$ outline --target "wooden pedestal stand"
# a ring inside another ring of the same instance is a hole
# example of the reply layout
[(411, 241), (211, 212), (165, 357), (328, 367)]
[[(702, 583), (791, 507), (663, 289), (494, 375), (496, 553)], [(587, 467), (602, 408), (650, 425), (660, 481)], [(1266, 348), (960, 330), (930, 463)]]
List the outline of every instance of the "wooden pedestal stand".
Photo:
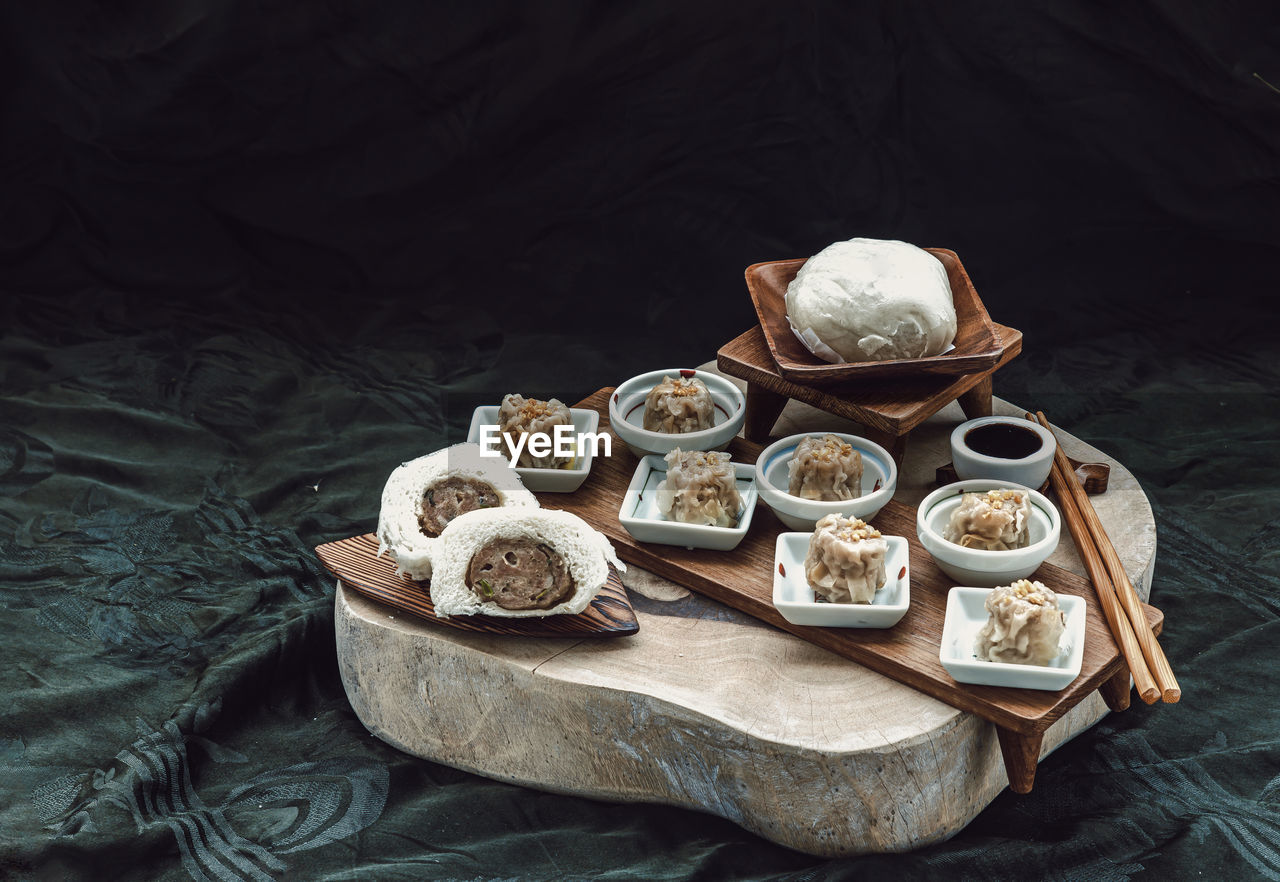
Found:
[(987, 371), (957, 376), (930, 376), (912, 380), (872, 381), (828, 390), (798, 384), (782, 377), (767, 347), (763, 332), (758, 325), (721, 347), (716, 364), (720, 372), (747, 381), (744, 435), (750, 441), (765, 443), (789, 398), (861, 424), (865, 429), (865, 435), (888, 450), (901, 469), (909, 432), (956, 399), (969, 419), (992, 414), (992, 374), (1022, 352), (1022, 334), (1019, 330), (996, 324), (1004, 349), (999, 361)]

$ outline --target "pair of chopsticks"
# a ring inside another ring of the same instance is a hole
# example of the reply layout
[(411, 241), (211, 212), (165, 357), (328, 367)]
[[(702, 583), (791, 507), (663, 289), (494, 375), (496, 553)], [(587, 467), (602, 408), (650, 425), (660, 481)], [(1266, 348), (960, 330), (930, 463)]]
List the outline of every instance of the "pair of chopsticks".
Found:
[[(1106, 620), (1126, 659), (1140, 698), (1148, 705), (1160, 698), (1167, 703), (1179, 702), (1181, 691), (1170, 665), (1147, 620), (1136, 592), (1090, 500), (1077, 479), (1059, 443), (1055, 449), (1051, 480), (1062, 509), (1063, 516), (1091, 578)], [(1042, 411), (1033, 416), (1026, 412), (1026, 418), (1053, 432)]]

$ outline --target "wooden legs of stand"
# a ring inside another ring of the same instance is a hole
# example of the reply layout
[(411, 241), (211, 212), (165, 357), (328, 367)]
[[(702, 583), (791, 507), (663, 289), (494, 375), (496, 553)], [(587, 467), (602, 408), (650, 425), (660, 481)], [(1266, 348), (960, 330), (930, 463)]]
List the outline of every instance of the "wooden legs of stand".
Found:
[(908, 435), (893, 435), (864, 426), (863, 435), (886, 449), (892, 457), (900, 473), (907, 446)]
[(992, 405), (993, 383), (992, 376), (989, 374), (978, 383), (970, 389), (959, 396), (958, 400), (966, 418), (971, 419), (992, 415), (993, 409)]
[[(787, 395), (772, 391), (757, 383), (748, 382), (746, 390), (746, 410), (744, 424), (744, 435), (748, 440), (763, 444), (768, 443), (773, 427), (789, 399)], [(993, 378), (988, 374), (957, 398), (966, 419), (993, 415)], [(894, 435), (867, 426), (862, 434), (885, 447), (900, 468), (904, 459), (908, 434)]]
[(1009, 781), (1010, 790), (1022, 795), (1031, 792), (1034, 782), (1039, 755), (1044, 734), (1022, 735), (996, 726), (997, 734)]
[[(1011, 790), (1019, 795), (1031, 792), (1033, 786), (1043, 738), (1043, 734), (1022, 735), (997, 726), (996, 730)], [(1130, 705), (1130, 674), (1127, 667), (1122, 667), (1120, 671), (1101, 685), (1100, 692), (1111, 711), (1122, 711)]]
[[(763, 444), (769, 443), (773, 427), (789, 399), (786, 395), (773, 392), (759, 385), (748, 382), (746, 390), (746, 400), (744, 422), (744, 437), (753, 442)], [(884, 447), (890, 453), (900, 470), (904, 459), (908, 435), (893, 435), (865, 426), (862, 434)], [(986, 382), (987, 394), (987, 414), (990, 414), (990, 381)]]
[(744, 434), (747, 439), (756, 443), (767, 444), (773, 427), (789, 399), (784, 395), (770, 391), (754, 383), (748, 383), (746, 391)]
[(1127, 667), (1122, 667), (1117, 674), (1102, 684), (1100, 691), (1109, 709), (1114, 712), (1125, 710), (1130, 704), (1130, 673)]

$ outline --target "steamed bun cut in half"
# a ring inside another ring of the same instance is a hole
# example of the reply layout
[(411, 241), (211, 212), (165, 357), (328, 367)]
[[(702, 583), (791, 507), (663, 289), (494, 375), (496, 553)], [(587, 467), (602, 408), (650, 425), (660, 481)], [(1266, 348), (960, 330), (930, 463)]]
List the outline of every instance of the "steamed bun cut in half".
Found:
[(806, 437), (798, 444), (789, 463), (789, 494), (800, 498), (825, 501), (851, 500), (862, 495), (861, 488), (863, 466), (861, 454), (846, 442), (834, 435), (828, 434), (822, 437), (812, 436)]
[(476, 510), (505, 508), (538, 509), (539, 502), (524, 486), (506, 459), (500, 456), (481, 457), (479, 444), (465, 443), (445, 448), (403, 464), (393, 471), (384, 486), (378, 527), (379, 555), (389, 551), (395, 559), (398, 572), (417, 580), (430, 579), (432, 574), (432, 549), (449, 523), (460, 515)]
[(977, 657), (987, 661), (1044, 666), (1050, 663), (1061, 651), (1060, 640), (1065, 630), (1065, 614), (1059, 607), (1056, 594), (1040, 582), (1021, 579), (1010, 585), (992, 589), (984, 604), (990, 617), (976, 638), (974, 650)]
[(678, 447), (665, 456), (667, 467), (666, 476), (656, 489), (656, 503), (661, 514), (669, 520), (692, 524), (725, 527), (736, 527), (742, 508), (742, 500), (738, 490), (735, 470), (728, 452), (681, 451)]
[(665, 377), (647, 394), (643, 416), (643, 428), (648, 431), (670, 434), (680, 434), (700, 431), (714, 426), (714, 405), (709, 388), (698, 378)]
[[(499, 431), (504, 436), (510, 437), (513, 448), (521, 436), (532, 433), (543, 433), (554, 438), (554, 430), (557, 425), (572, 426), (571, 410), (558, 399), (553, 398), (548, 401), (524, 398), (521, 394), (509, 394), (503, 397), (498, 413)], [(563, 468), (571, 466), (574, 457), (557, 457), (552, 453), (542, 457), (534, 456), (525, 444), (515, 465), (524, 468)], [(501, 449), (505, 456), (511, 455), (505, 441)]]
[(830, 363), (860, 362), (920, 358), (941, 354), (953, 343), (957, 330), (957, 319), (947, 273), (941, 262), (923, 249), (900, 241), (857, 238), (832, 244), (806, 261), (788, 287), (785, 300), (788, 319), (797, 337), (816, 356)]
[(833, 603), (871, 603), (876, 590), (886, 582), (885, 561), (888, 545), (880, 532), (857, 518), (847, 518), (837, 514), (829, 514), (818, 521), (810, 541), (804, 565), (805, 575), (809, 584), (821, 598)]
[(577, 516), (561, 510), (506, 508), (475, 511), (456, 518), (446, 529), (436, 547), (434, 572), (429, 590), (436, 614), (442, 617), (481, 614), (500, 617), (524, 617), (582, 613), (607, 581), (610, 565), (625, 571), (607, 538)]
[(964, 492), (961, 503), (953, 512), (943, 534), (944, 539), (964, 547), (990, 551), (1009, 550), (1026, 547), (1029, 543), (1030, 504), (1026, 492), (1014, 489), (1002, 488), (979, 493)]

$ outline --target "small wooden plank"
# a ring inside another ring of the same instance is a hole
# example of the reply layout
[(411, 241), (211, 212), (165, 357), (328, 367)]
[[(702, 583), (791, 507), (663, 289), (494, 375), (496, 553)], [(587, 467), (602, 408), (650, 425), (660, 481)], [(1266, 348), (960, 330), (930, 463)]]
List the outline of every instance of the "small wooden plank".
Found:
[(320, 545), (315, 550), (323, 565), (345, 585), (387, 605), (440, 625), (470, 632), (531, 637), (615, 637), (635, 634), (638, 630), (637, 619), (619, 575), (611, 564), (608, 581), (585, 611), (579, 614), (507, 619), (482, 615), (438, 617), (429, 594), (429, 582), (419, 582), (398, 574), (389, 556), (378, 556), (379, 542), (374, 534), (365, 534)]
[(758, 324), (723, 346), (718, 352), (717, 367), (724, 374), (742, 379), (766, 391), (794, 399), (892, 436), (904, 435), (945, 406), (979, 386), (994, 372), (1021, 353), (1023, 336), (1019, 330), (995, 324), (1003, 350), (994, 366), (982, 372), (955, 376), (924, 376), (912, 379), (895, 379), (890, 383), (877, 381), (846, 388), (829, 390), (793, 382), (782, 377), (765, 341), (762, 329)]
[(870, 380), (876, 382), (933, 375), (959, 375), (992, 369), (1001, 356), (1002, 341), (956, 252), (942, 248), (926, 248), (945, 268), (957, 319), (957, 330), (951, 350), (944, 354), (918, 358), (836, 364), (828, 363), (815, 356), (797, 339), (788, 322), (784, 298), (789, 284), (806, 262), (806, 258), (761, 262), (748, 267), (745, 272), (746, 283), (759, 319), (766, 346), (781, 376), (790, 381), (833, 388), (843, 388)]
[[(619, 509), (638, 460), (619, 442), (610, 457), (598, 457), (585, 485), (573, 494), (543, 494), (543, 505), (573, 512), (609, 536), (623, 559), (917, 689), (944, 702), (1023, 735), (1043, 733), (1053, 722), (1119, 672), (1125, 664), (1095, 601), (1091, 584), (1083, 577), (1046, 562), (1034, 575), (1054, 590), (1083, 597), (1087, 605), (1086, 638), (1082, 672), (1070, 686), (1058, 692), (958, 684), (944, 671), (938, 656), (947, 595), (954, 582), (940, 570), (916, 538), (914, 510), (891, 500), (872, 522), (884, 533), (909, 539), (912, 605), (899, 625), (886, 631), (800, 627), (787, 622), (772, 605), (772, 576), (776, 536), (786, 529), (766, 506), (758, 505), (749, 534), (733, 552), (722, 552), (638, 543), (618, 523)], [(575, 406), (600, 411), (602, 431), (608, 428), (608, 397), (612, 390), (604, 388)], [(752, 463), (763, 448), (738, 437), (728, 448), (735, 461)], [(1158, 633), (1163, 618), (1159, 610), (1146, 606), (1147, 617)]]

